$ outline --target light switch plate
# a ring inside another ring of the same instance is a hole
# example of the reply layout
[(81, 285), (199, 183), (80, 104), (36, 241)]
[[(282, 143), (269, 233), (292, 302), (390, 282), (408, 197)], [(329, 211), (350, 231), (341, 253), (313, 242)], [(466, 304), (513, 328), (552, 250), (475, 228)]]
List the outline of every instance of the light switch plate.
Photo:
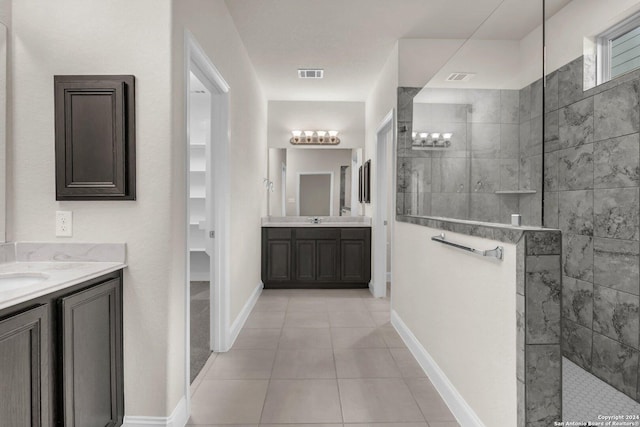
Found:
[(56, 211), (56, 237), (72, 237), (72, 211)]

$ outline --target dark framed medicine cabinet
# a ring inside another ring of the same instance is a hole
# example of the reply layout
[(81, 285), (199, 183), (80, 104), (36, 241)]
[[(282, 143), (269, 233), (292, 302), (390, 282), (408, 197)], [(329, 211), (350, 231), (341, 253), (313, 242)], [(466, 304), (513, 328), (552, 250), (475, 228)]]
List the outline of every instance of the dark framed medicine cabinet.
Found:
[(131, 75), (80, 75), (54, 76), (55, 100), (55, 146), (56, 168), (56, 200), (136, 200), (135, 117), (135, 77)]

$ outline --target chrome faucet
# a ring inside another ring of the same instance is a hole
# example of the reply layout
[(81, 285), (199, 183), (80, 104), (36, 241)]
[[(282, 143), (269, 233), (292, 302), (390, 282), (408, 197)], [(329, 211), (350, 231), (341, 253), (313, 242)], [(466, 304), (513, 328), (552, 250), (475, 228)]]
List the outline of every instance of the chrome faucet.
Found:
[(309, 222), (315, 224), (319, 224), (321, 223), (321, 219), (320, 218), (316, 216), (317, 217), (311, 217), (309, 218)]

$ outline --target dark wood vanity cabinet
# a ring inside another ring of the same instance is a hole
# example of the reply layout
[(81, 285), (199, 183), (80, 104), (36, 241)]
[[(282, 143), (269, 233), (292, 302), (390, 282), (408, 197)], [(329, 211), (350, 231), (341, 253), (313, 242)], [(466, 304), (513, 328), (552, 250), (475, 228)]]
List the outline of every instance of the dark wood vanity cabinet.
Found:
[(266, 288), (326, 288), (367, 287), (371, 277), (371, 229), (367, 227), (334, 228), (324, 227), (298, 227), (294, 228), (272, 227), (264, 227), (262, 231), (262, 279)]
[(121, 282), (116, 278), (104, 283), (59, 299), (61, 323), (62, 385), (64, 396), (64, 426), (100, 426), (111, 427), (121, 425), (123, 413), (122, 342), (122, 313)]
[(49, 373), (50, 360), (49, 323), (49, 313), (47, 305), (40, 305), (23, 312), (4, 319), (0, 321), (0, 425), (20, 427), (25, 426), (50, 427), (50, 406)]
[(371, 232), (370, 228), (366, 229), (360, 228), (351, 228), (347, 229), (342, 229), (341, 238), (341, 252), (340, 277), (343, 282), (359, 282), (364, 281), (369, 282), (371, 278)]
[(122, 425), (124, 414), (122, 330), (122, 285), (121, 272), (115, 272), (0, 311), (0, 424), (18, 427), (82, 427), (87, 426), (114, 427)]

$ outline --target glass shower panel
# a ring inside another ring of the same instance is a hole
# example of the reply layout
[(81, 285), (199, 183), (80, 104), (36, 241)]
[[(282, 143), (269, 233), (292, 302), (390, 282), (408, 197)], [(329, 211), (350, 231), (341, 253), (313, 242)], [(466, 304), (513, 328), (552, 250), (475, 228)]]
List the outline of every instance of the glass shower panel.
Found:
[(506, 0), (499, 3), (467, 40), (460, 40), (456, 51), (430, 79), (423, 88), (399, 87), (399, 117), (409, 119), (398, 123), (398, 215), (440, 217), (498, 223), (510, 223), (512, 214), (520, 214), (524, 225), (542, 225), (543, 113), (543, 64), (542, 31), (543, 1)]

